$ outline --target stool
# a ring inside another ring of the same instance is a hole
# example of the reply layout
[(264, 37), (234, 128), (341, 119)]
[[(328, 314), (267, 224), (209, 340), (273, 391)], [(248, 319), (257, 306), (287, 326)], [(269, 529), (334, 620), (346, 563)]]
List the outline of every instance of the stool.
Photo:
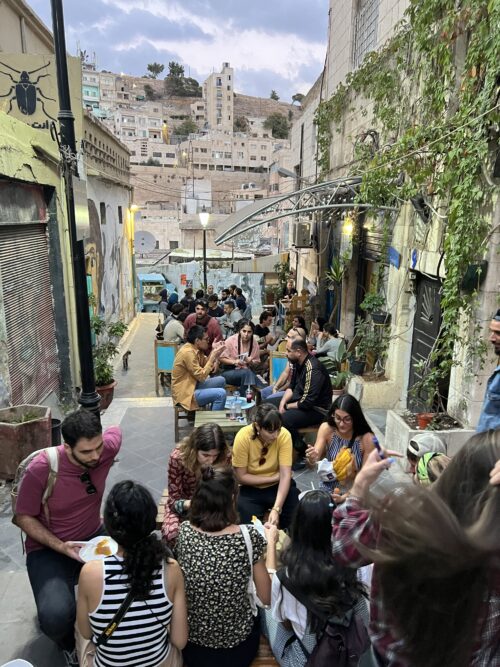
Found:
[(168, 488), (165, 488), (163, 492), (157, 507), (156, 526), (156, 530), (160, 530), (163, 524), (166, 509), (166, 505), (168, 500)]
[(176, 444), (179, 439), (179, 420), (184, 419), (188, 421), (190, 420), (189, 416), (192, 411), (189, 411), (179, 404), (174, 405), (174, 437)]

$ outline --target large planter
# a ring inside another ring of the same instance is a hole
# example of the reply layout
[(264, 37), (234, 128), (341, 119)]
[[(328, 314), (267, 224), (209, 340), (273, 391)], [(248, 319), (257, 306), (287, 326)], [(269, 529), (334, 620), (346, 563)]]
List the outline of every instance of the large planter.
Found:
[(383, 311), (376, 312), (371, 312), (371, 318), (373, 323), (379, 325), (386, 325), (390, 324), (391, 320), (391, 314)]
[(113, 380), (110, 384), (102, 386), (97, 386), (96, 389), (97, 393), (100, 395), (101, 399), (99, 407), (99, 410), (103, 410), (108, 408), (112, 401), (114, 396), (114, 389), (117, 385), (117, 381)]
[(30, 454), (38, 449), (42, 449), (51, 445), (52, 428), (50, 407), (25, 404), (9, 408), (0, 409), (0, 478), (9, 480), (14, 478), (19, 463)]
[[(387, 413), (385, 437), (385, 442), (384, 446), (388, 449), (399, 451), (405, 458), (408, 445), (411, 439), (417, 434), (423, 431), (414, 429), (409, 426), (400, 414), (390, 409)], [(429, 431), (441, 438), (446, 446), (448, 456), (453, 456), (467, 441), (476, 432), (472, 429), (462, 428), (439, 430)]]

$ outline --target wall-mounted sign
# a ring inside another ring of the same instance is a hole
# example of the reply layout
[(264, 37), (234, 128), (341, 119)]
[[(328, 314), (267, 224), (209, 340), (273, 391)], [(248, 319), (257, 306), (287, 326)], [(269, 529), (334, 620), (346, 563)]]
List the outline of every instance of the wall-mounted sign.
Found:
[(391, 246), (388, 251), (388, 255), (389, 263), (397, 269), (401, 268), (400, 267), (401, 261), (401, 255), (396, 249)]
[(416, 249), (413, 249), (411, 255), (411, 268), (414, 269), (416, 268), (418, 257), (418, 253)]

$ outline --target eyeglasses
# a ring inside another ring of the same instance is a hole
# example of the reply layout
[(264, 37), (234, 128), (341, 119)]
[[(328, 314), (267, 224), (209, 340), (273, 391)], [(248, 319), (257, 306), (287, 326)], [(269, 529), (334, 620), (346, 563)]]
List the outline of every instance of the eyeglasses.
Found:
[(88, 471), (86, 471), (80, 475), (80, 481), (85, 484), (86, 484), (86, 491), (88, 495), (92, 495), (97, 493), (97, 489), (92, 482)]
[(266, 461), (266, 457), (268, 453), (269, 449), (270, 448), (266, 445), (267, 446), (263, 446), (261, 450), (261, 457), (259, 460), (258, 465), (260, 466), (264, 465)]
[(334, 416), (334, 420), (338, 423), (345, 423), (347, 424), (352, 423), (352, 417), (348, 415), (344, 417), (340, 417), (339, 415), (335, 414)]

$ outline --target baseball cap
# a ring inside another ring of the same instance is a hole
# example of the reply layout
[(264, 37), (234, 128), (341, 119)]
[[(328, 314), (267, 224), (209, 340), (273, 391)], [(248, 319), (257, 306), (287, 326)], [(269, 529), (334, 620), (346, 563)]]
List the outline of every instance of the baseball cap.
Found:
[(421, 457), (428, 452), (433, 452), (446, 454), (446, 446), (442, 439), (432, 432), (417, 434), (412, 437), (408, 446), (408, 452), (417, 457)]

